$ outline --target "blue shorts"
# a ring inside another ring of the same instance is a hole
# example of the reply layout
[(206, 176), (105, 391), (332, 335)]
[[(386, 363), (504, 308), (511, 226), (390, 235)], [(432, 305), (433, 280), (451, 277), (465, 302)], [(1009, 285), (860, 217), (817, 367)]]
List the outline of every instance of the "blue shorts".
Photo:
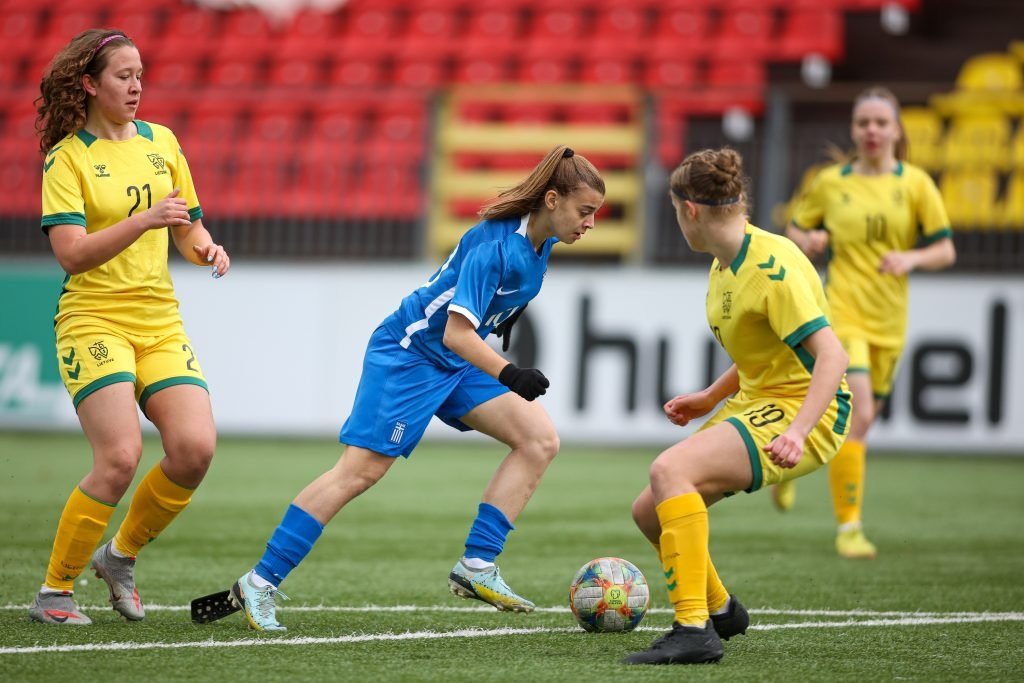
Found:
[(459, 419), (475, 407), (507, 392), (508, 388), (489, 375), (471, 365), (455, 370), (441, 368), (417, 353), (403, 348), (383, 327), (378, 327), (371, 337), (365, 354), (362, 373), (351, 414), (341, 429), (339, 440), (344, 444), (362, 447), (384, 455), (408, 457), (422, 437), (433, 415), (461, 431), (471, 430)]

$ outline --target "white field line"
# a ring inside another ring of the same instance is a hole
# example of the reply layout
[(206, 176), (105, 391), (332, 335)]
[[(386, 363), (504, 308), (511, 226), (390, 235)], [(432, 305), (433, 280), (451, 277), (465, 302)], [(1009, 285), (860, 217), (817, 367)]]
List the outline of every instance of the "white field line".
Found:
[[(942, 612), (851, 610), (750, 608), (749, 613), (753, 615), (792, 616), (844, 617), (909, 618), (956, 618), (995, 617), (1013, 621), (1024, 619), (1024, 612)], [(403, 605), (375, 605), (371, 604), (360, 606), (314, 605), (280, 606), (281, 613), (296, 612), (319, 613), (400, 613), (423, 612), (468, 613), (495, 613), (495, 609), (489, 606)], [(166, 605), (145, 603), (145, 610), (155, 612), (182, 612), (190, 610), (188, 605)], [(569, 613), (567, 606), (536, 607), (536, 613)], [(23, 611), (29, 609), (29, 604), (0, 604), (0, 611)], [(80, 605), (80, 609), (87, 611), (102, 611), (110, 609), (108, 604), (96, 605)], [(647, 614), (673, 614), (672, 608), (650, 608)]]
[[(12, 655), (136, 650), (159, 650), (229, 648), (259, 646), (300, 646), (342, 644), (368, 642), (507, 636), (559, 633), (581, 633), (579, 628), (538, 628), (463, 629), (448, 631), (425, 631), (398, 633), (363, 634), (332, 637), (254, 638), (220, 641), (208, 640), (193, 642), (115, 642), (69, 645), (47, 645), (0, 647), (0, 655)], [(751, 625), (750, 630), (770, 630), (804, 628), (840, 628), (930, 625), (1012, 621), (1024, 621), (1024, 613), (1005, 613), (999, 614), (977, 614), (971, 617), (911, 617), (864, 620), (825, 621)], [(638, 631), (661, 632), (664, 628), (650, 626), (637, 628)]]

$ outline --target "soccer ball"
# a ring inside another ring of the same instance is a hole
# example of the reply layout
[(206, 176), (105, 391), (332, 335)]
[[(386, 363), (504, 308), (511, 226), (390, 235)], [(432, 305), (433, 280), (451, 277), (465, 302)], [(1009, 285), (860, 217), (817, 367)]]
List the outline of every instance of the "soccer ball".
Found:
[(588, 632), (627, 632), (633, 630), (640, 622), (646, 613), (649, 603), (649, 589), (645, 578), (637, 567), (624, 559), (613, 557), (601, 557), (586, 563), (576, 574), (570, 585), (569, 598), (571, 610), (581, 626)]

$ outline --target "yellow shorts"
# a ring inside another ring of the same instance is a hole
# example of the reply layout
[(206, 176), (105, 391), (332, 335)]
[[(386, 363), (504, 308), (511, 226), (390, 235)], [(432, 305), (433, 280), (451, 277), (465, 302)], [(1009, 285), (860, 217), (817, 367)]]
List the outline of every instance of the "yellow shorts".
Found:
[(881, 346), (871, 343), (864, 334), (851, 330), (836, 330), (837, 336), (850, 358), (848, 373), (869, 373), (874, 399), (884, 400), (891, 394), (893, 382), (903, 348), (902, 344), (894, 346)]
[(62, 323), (56, 330), (58, 365), (60, 374), (76, 409), (83, 400), (98, 389), (119, 382), (132, 382), (135, 386), (135, 395), (144, 413), (147, 399), (160, 389), (181, 384), (196, 384), (208, 390), (207, 384), (188, 338), (180, 323), (159, 334), (140, 335), (116, 327), (105, 321), (77, 316)]
[(814, 471), (832, 459), (838, 451), (849, 431), (849, 419), (852, 406), (849, 391), (844, 382), (821, 419), (805, 440), (804, 452), (796, 467), (782, 468), (772, 462), (762, 448), (786, 430), (803, 403), (803, 398), (787, 398), (745, 395), (741, 392), (730, 399), (701, 427), (701, 431), (726, 421), (737, 429), (745, 442), (753, 471), (752, 484), (746, 491), (751, 493), (765, 486), (797, 478)]

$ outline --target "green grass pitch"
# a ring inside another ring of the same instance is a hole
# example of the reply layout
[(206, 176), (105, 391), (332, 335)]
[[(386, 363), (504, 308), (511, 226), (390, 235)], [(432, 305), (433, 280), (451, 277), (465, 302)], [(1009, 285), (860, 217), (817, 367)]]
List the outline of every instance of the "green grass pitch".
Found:
[[(767, 492), (736, 496), (711, 508), (711, 552), (726, 584), (752, 611), (752, 630), (728, 643), (722, 664), (702, 667), (624, 667), (621, 657), (644, 647), (672, 622), (657, 560), (630, 520), (629, 504), (644, 484), (655, 449), (562, 449), (498, 560), (511, 586), (544, 608), (531, 615), (505, 615), (447, 594), (446, 575), (459, 554), (484, 486), (504, 454), (498, 447), (471, 441), (424, 445), (336, 518), (305, 562), (282, 587), (292, 600), (283, 603), (278, 616), (290, 629), (283, 637), (256, 637), (239, 614), (205, 627), (190, 624), (186, 607), (190, 598), (220, 590), (253, 565), (290, 500), (305, 484), (334, 463), (341, 449), (328, 438), (321, 440), (222, 439), (212, 470), (190, 506), (167, 532), (140, 555), (137, 580), (149, 611), (144, 622), (129, 625), (108, 608), (105, 585), (90, 574), (75, 594), (95, 623), (91, 628), (67, 629), (31, 623), (25, 611), (43, 577), (56, 522), (67, 495), (86, 470), (91, 456), (83, 436), (1, 433), (0, 562), (0, 681), (102, 680), (193, 681), (202, 680), (286, 681), (307, 680), (413, 681), (740, 680), (747, 681), (1020, 680), (1024, 653), (1024, 459), (870, 455), (865, 524), (881, 553), (875, 561), (843, 561), (835, 555), (826, 477), (821, 471), (799, 482), (797, 509), (782, 516), (772, 509)], [(577, 628), (567, 608), (567, 582), (585, 561), (603, 555), (622, 556), (638, 565), (652, 584), (652, 610), (634, 634), (588, 634)], [(143, 471), (159, 459), (159, 442), (147, 438)], [(107, 531), (110, 536), (127, 508), (126, 496)]]

